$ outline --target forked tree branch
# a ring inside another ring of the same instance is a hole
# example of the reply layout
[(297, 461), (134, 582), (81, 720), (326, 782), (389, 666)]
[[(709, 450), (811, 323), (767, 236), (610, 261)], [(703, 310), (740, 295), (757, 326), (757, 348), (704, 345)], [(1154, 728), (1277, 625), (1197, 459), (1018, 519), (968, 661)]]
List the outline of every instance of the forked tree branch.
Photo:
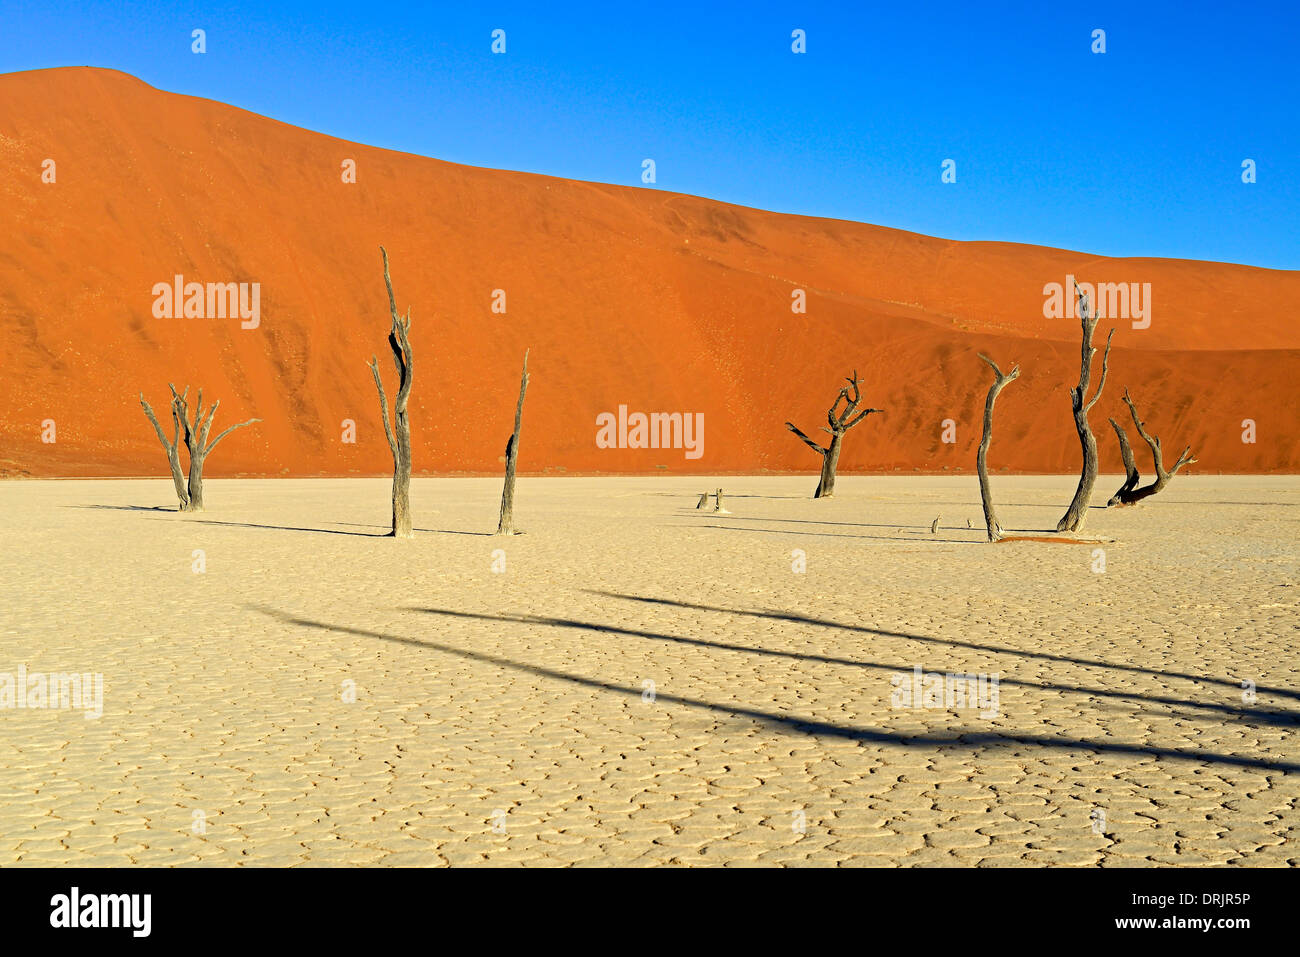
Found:
[(212, 451), (223, 438), (230, 433), (240, 428), (263, 421), (258, 418), (253, 418), (243, 422), (234, 424), (222, 431), (211, 443), (207, 445), (204, 452), (205, 456)]
[(390, 451), (396, 464), (398, 457), (398, 450), (397, 445), (390, 422), (389, 409), (385, 390), (379, 370), (377, 357), (373, 356), (368, 365), (372, 372), (377, 389), (381, 406), (381, 415)]
[(1108, 362), (1114, 330), (1113, 326), (1108, 334), (1103, 357), (1101, 374), (1096, 391), (1092, 399), (1085, 405), (1085, 411), (1090, 411), (1099, 399), (1105, 384), (1108, 370)]
[(816, 444), (813, 440), (800, 430), (792, 423), (788, 421), (786, 423), (787, 428), (795, 434), (813, 450), (823, 456), (827, 453), (827, 449)]
[(176, 436), (169, 442), (153, 410), (150, 405), (144, 397), (141, 391), (139, 397), (142, 408), (153, 427), (159, 440), (166, 450), (170, 453), (175, 446), (177, 440)]

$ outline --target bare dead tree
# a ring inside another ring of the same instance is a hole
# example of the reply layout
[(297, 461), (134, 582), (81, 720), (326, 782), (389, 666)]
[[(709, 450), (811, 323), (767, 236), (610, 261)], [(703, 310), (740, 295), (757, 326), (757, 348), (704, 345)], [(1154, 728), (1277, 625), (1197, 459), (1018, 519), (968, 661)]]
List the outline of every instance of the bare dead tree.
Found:
[[(869, 408), (859, 411), (861, 399), (858, 377), (855, 369), (852, 377), (845, 380), (850, 384), (841, 388), (827, 415), (829, 427), (822, 427), (823, 431), (830, 433), (831, 439), (826, 447), (819, 446), (791, 422), (786, 423), (788, 429), (823, 458), (820, 478), (814, 497), (829, 497), (833, 494), (838, 460), (844, 434), (871, 413), (880, 413), (881, 409)], [(839, 411), (841, 400), (845, 407)]]
[(1116, 433), (1120, 448), (1121, 456), (1126, 475), (1124, 483), (1108, 501), (1107, 506), (1111, 507), (1121, 503), (1124, 497), (1135, 489), (1140, 481), (1140, 474), (1137, 468), (1132, 450), (1125, 429), (1113, 418), (1109, 418), (1110, 423)]
[(507, 443), (505, 456), (506, 460), (505, 479), (497, 534), (511, 535), (516, 534), (513, 523), (513, 502), (519, 439), (521, 427), (521, 420), (526, 391), (530, 378), (527, 370), (528, 350), (525, 351), (519, 396), (515, 414), (514, 430)]
[(977, 454), (977, 469), (979, 478), (981, 495), (989, 542), (997, 542), (1002, 536), (1002, 529), (998, 522), (992, 497), (987, 468), (987, 453), (991, 442), (993, 413), (996, 400), (999, 394), (1004, 387), (1019, 376), (1020, 370), (1017, 364), (1007, 373), (1003, 373), (994, 361), (982, 352), (978, 357), (988, 364), (994, 373), (995, 379), (987, 393), (983, 419), (983, 430), (981, 442)]
[[(1171, 470), (1165, 470), (1160, 439), (1149, 434), (1146, 430), (1134, 403), (1126, 389), (1122, 399), (1129, 408), (1138, 433), (1151, 450), (1156, 477), (1152, 483), (1141, 488), (1121, 489), (1111, 501), (1124, 505), (1136, 503), (1161, 491), (1184, 465), (1193, 464), (1197, 461), (1192, 457), (1190, 445), (1185, 447)], [(1120, 428), (1116, 426), (1117, 431), (1122, 435), (1122, 444), (1128, 443)], [(1136, 476), (1136, 467), (1132, 471)]]
[[(179, 502), (179, 510), (185, 511), (189, 503), (189, 499), (186, 483), (186, 478), (181, 466), (179, 453), (180, 445), (180, 427), (179, 416), (175, 403), (171, 404), (174, 429), (172, 439), (168, 440), (159, 423), (152, 408), (141, 392), (139, 396), (142, 407), (166, 452)], [(185, 394), (189, 394), (187, 386)]]
[(388, 339), (399, 378), (399, 386), (396, 395), (391, 424), (387, 398), (379, 370), (377, 357), (373, 356), (370, 365), (379, 396), (385, 433), (394, 462), (394, 474), (392, 488), (392, 537), (411, 538), (413, 534), (409, 503), (409, 494), (412, 463), (409, 420), (407, 408), (412, 381), (412, 355), (409, 341), (410, 313), (409, 306), (404, 318), (398, 316), (390, 277), (387, 251), (381, 246), (384, 277), (390, 305), (391, 325)]
[(201, 388), (198, 393), (192, 421), (187, 403), (188, 385), (183, 393), (178, 393), (174, 385), (169, 383), (174, 417), (179, 420), (189, 460), (188, 465), (187, 501), (182, 510), (192, 512), (204, 511), (203, 484), (203, 469), (207, 457), (221, 440), (235, 430), (262, 421), (255, 418), (228, 427), (209, 442), (208, 438), (213, 421), (220, 402), (216, 400), (204, 413)]
[(1075, 426), (1081, 443), (1083, 462), (1078, 486), (1067, 511), (1057, 523), (1056, 531), (1078, 531), (1083, 527), (1098, 471), (1098, 455), (1096, 441), (1088, 420), (1088, 414), (1099, 398), (1104, 387), (1114, 327), (1108, 335), (1102, 365), (1101, 375), (1096, 391), (1090, 401), (1087, 397), (1091, 382), (1092, 358), (1096, 351), (1091, 342), (1097, 322), (1096, 316), (1091, 314), (1087, 297), (1075, 283), (1075, 290), (1078, 297), (1082, 329), (1081, 365), (1079, 384), (1070, 391)]

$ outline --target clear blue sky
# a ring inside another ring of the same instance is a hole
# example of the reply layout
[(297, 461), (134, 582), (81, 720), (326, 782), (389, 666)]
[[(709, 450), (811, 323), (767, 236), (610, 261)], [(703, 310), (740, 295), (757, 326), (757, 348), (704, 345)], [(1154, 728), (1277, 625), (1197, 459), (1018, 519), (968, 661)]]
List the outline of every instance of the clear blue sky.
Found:
[[(925, 3), (538, 3), (217, 3), (0, 1), (0, 72), (83, 64), (122, 69), (162, 89), (203, 96), (346, 139), (476, 165), (639, 186), (643, 158), (657, 161), (657, 187), (768, 209), (871, 222), (949, 238), (1002, 240), (1058, 246), (1110, 255), (1184, 257), (1300, 269), (1300, 3), (1117, 2)], [(189, 51), (194, 27), (208, 32), (204, 56)], [(489, 51), (494, 28), (506, 30), (507, 53)], [(807, 53), (790, 52), (795, 27), (807, 31)], [(941, 184), (941, 163), (956, 160), (957, 183)], [(1257, 162), (1257, 183), (1241, 183), (1241, 162)], [(1092, 54), (1092, 30), (1106, 30), (1106, 53)]]

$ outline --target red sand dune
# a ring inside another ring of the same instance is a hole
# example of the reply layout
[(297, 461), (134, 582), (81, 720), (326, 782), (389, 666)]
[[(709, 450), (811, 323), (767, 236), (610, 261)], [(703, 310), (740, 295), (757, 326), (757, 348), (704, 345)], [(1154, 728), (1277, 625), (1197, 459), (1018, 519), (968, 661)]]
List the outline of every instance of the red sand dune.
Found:
[[(216, 427), (257, 415), (263, 423), (229, 436), (207, 465), (209, 475), (375, 475), (391, 468), (367, 360), (376, 353), (393, 392), (379, 245), (388, 247), (399, 309), (411, 305), (415, 377), (411, 414), (417, 472), (497, 472), (512, 421), (523, 349), (532, 349), (520, 471), (602, 472), (816, 470), (816, 457), (783, 427), (787, 418), (814, 434), (845, 374), (857, 367), (870, 405), (885, 408), (848, 435), (842, 470), (972, 470), (989, 370), (975, 356), (981, 350), (1024, 372), (1000, 397), (991, 462), (998, 471), (1072, 472), (1080, 459), (1066, 391), (1078, 376), (1078, 322), (1043, 318), (1043, 286), (1071, 274), (1092, 282), (1151, 282), (1151, 328), (1117, 320), (1109, 383), (1093, 415), (1106, 470), (1120, 470), (1108, 417), (1126, 414), (1119, 395), (1128, 385), (1171, 460), (1190, 441), (1204, 471), (1295, 472), (1299, 467), (1300, 273), (1179, 260), (1117, 259), (1017, 244), (952, 242), (876, 226), (764, 212), (677, 194), (475, 168), (344, 142), (214, 102), (162, 92), (117, 71), (75, 67), (0, 76), (0, 349), (0, 474), (43, 476), (167, 475), (163, 453), (137, 402), (140, 389), (162, 411), (169, 379), (221, 400)], [(633, 410), (705, 413), (704, 456), (692, 461), (679, 450), (599, 449), (595, 417), (622, 404)], [(188, 281), (261, 283), (261, 326), (242, 330), (237, 320), (154, 318), (152, 287), (179, 273)], [(790, 312), (794, 288), (808, 291), (807, 315)], [(491, 292), (506, 289), (508, 314), (491, 313)], [(357, 184), (340, 182), (345, 157), (357, 160)], [(1257, 422), (1258, 442), (1242, 443), (1242, 419)], [(940, 442), (944, 419), (957, 422), (956, 444)], [(56, 184), (40, 181), (45, 158), (57, 161)], [(344, 419), (358, 423), (356, 444), (341, 442)], [(45, 419), (55, 419), (57, 442), (40, 441)]]

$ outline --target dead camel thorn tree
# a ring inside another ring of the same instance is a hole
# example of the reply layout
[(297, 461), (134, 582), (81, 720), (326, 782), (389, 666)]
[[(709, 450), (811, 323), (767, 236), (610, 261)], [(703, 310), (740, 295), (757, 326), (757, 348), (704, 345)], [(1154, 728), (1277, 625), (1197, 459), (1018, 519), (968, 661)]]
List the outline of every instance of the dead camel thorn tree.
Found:
[(528, 350), (526, 350), (521, 378), (520, 391), (515, 414), (514, 430), (507, 443), (505, 455), (506, 461), (505, 479), (497, 534), (511, 535), (519, 533), (514, 529), (513, 518), (513, 504), (519, 439), (521, 428), (522, 411), (530, 378), (527, 370)]
[[(139, 396), (141, 405), (166, 452), (171, 470), (179, 505), (179, 510), (186, 510), (189, 500), (186, 484), (186, 478), (181, 466), (179, 453), (180, 445), (180, 422), (175, 403), (171, 403), (171, 408), (174, 428), (172, 438), (168, 440), (151, 406), (140, 391)], [(187, 386), (185, 394), (189, 394)]]
[(996, 400), (999, 394), (1004, 387), (1019, 376), (1020, 370), (1018, 365), (1013, 366), (1009, 372), (1003, 373), (994, 361), (981, 352), (978, 357), (988, 364), (994, 373), (995, 379), (988, 391), (984, 410), (982, 439), (977, 453), (977, 466), (981, 495), (989, 542), (996, 542), (1002, 538), (1002, 528), (998, 522), (992, 497), (987, 468), (987, 453), (991, 442), (993, 413)]
[(1074, 422), (1081, 444), (1083, 460), (1079, 483), (1067, 511), (1057, 523), (1056, 531), (1078, 531), (1083, 527), (1098, 472), (1098, 454), (1096, 441), (1088, 420), (1089, 413), (1098, 400), (1103, 390), (1107, 373), (1109, 355), (1114, 328), (1108, 334), (1100, 379), (1095, 393), (1089, 401), (1087, 397), (1091, 382), (1092, 360), (1096, 350), (1091, 343), (1098, 317), (1090, 314), (1088, 299), (1075, 283), (1075, 289), (1079, 302), (1082, 331), (1081, 366), (1079, 384), (1070, 390)]
[[(858, 377), (855, 369), (852, 377), (845, 380), (850, 384), (841, 388), (827, 415), (829, 427), (822, 427), (823, 431), (829, 432), (832, 438), (826, 447), (819, 446), (791, 422), (786, 423), (787, 428), (812, 449), (824, 458), (819, 483), (814, 494), (814, 498), (829, 497), (833, 494), (837, 465), (844, 434), (871, 413), (880, 413), (881, 409), (869, 408), (859, 411), (861, 396)], [(840, 401), (844, 401), (844, 408), (839, 410)]]
[(1114, 419), (1110, 420), (1117, 434), (1126, 470), (1126, 481), (1109, 501), (1107, 505), (1124, 505), (1133, 504), (1160, 492), (1184, 465), (1193, 464), (1197, 461), (1192, 457), (1190, 445), (1185, 447), (1171, 470), (1165, 470), (1160, 439), (1148, 434), (1127, 389), (1122, 399), (1129, 408), (1138, 433), (1151, 450), (1156, 477), (1149, 485), (1138, 488), (1139, 475), (1126, 434), (1123, 429)]
[(204, 511), (203, 486), (203, 469), (207, 457), (222, 439), (235, 430), (262, 421), (255, 418), (228, 427), (209, 443), (208, 437), (220, 400), (215, 400), (205, 415), (203, 410), (202, 389), (198, 393), (193, 417), (190, 421), (187, 402), (188, 386), (183, 394), (177, 394), (174, 384), (169, 384), (174, 412), (179, 418), (189, 459), (187, 491), (189, 500), (184, 510), (194, 512)]
[(404, 318), (397, 313), (386, 250), (381, 246), (384, 276), (390, 307), (391, 325), (388, 339), (399, 378), (399, 385), (394, 404), (392, 423), (390, 419), (387, 398), (379, 370), (377, 357), (373, 356), (369, 364), (378, 391), (385, 433), (394, 462), (394, 474), (392, 488), (392, 522), (391, 537), (412, 538), (413, 534), (409, 503), (409, 495), (412, 463), (409, 418), (407, 409), (412, 380), (412, 355), (409, 341), (410, 313), (409, 306)]
[[(178, 497), (181, 511), (194, 512), (204, 511), (203, 484), (203, 469), (207, 457), (225, 436), (237, 429), (262, 421), (255, 418), (228, 427), (209, 442), (208, 437), (220, 400), (215, 401), (205, 413), (200, 389), (192, 418), (188, 406), (188, 385), (181, 394), (169, 382), (174, 429), (172, 441), (168, 441), (153, 411), (141, 393), (140, 398), (142, 406), (166, 451)], [(188, 456), (188, 480), (184, 478), (180, 465), (179, 447), (183, 440)]]

